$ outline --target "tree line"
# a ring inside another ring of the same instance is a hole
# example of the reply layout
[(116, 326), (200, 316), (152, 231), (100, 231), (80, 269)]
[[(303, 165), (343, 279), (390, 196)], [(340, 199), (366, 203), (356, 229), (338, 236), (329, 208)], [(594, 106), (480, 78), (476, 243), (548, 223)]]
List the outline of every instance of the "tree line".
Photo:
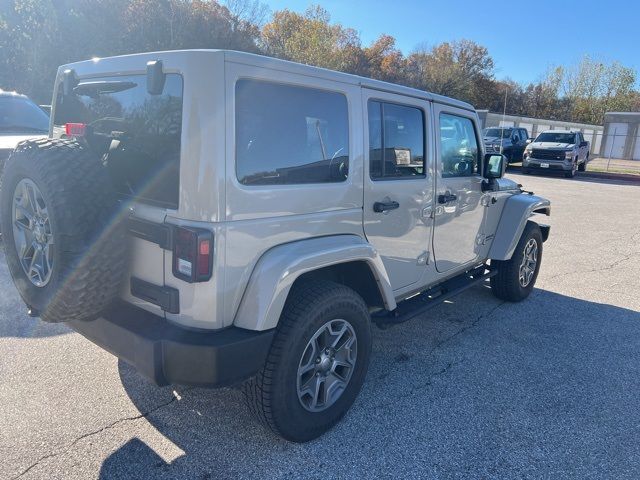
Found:
[(418, 48), (406, 56), (399, 50), (392, 35), (383, 35), (367, 46), (354, 29), (331, 21), (329, 11), (314, 5), (301, 14), (285, 9), (271, 13), (259, 0), (228, 0), (224, 3), (204, 0), (0, 0), (0, 88), (26, 93), (40, 103), (49, 103), (57, 66), (62, 64), (90, 58), (158, 50), (201, 48), (234, 49), (267, 55), (397, 83), (468, 101), (477, 108), (501, 112), (505, 106), (509, 114), (597, 124), (602, 124), (605, 111), (640, 111), (640, 93), (636, 88), (637, 72), (617, 62), (602, 62), (589, 57), (578, 59), (575, 65), (554, 67), (543, 73), (538, 81), (523, 85), (509, 79), (496, 79), (494, 61), (486, 47), (464, 39)]

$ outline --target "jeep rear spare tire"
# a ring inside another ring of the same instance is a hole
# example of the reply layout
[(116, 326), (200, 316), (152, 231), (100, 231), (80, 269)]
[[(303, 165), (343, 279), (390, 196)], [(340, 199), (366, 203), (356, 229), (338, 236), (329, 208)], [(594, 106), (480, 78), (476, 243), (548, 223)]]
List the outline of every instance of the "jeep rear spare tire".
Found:
[(125, 237), (123, 226), (117, 215), (117, 201), (108, 173), (95, 155), (75, 141), (54, 139), (41, 139), (21, 143), (11, 155), (5, 166), (0, 194), (0, 217), (4, 239), (6, 261), (15, 284), (22, 298), (32, 313), (49, 322), (88, 320), (98, 315), (117, 297), (126, 268)]

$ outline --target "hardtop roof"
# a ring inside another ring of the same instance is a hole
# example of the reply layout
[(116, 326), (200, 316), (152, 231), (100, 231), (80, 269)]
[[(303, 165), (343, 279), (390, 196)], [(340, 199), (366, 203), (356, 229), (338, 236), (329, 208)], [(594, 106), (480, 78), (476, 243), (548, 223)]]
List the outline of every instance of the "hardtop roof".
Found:
[(69, 69), (77, 69), (84, 73), (89, 71), (99, 63), (113, 64), (121, 59), (130, 59), (134, 57), (140, 57), (145, 62), (153, 59), (168, 60), (173, 56), (185, 56), (191, 54), (201, 54), (224, 55), (226, 61), (277, 70), (317, 77), (326, 79), (409, 96), (445, 104), (475, 112), (473, 106), (463, 101), (413, 88), (369, 78), (323, 68), (251, 53), (229, 50), (203, 49), (191, 49), (187, 50), (181, 50), (150, 52), (92, 59), (68, 64), (59, 67), (59, 72)]

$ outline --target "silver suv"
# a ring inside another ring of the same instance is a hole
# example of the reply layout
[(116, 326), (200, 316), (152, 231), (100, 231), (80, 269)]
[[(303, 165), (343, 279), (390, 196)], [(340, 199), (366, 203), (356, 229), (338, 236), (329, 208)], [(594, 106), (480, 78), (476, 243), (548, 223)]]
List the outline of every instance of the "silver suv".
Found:
[(9, 158), (2, 181), (1, 213), (8, 264), (15, 283), (31, 314), (50, 322), (62, 322), (129, 363), (160, 386), (171, 383), (205, 386), (231, 385), (242, 381), (251, 409), (277, 434), (295, 442), (316, 438), (339, 421), (352, 404), (364, 382), (371, 350), (371, 326), (401, 323), (473, 285), (489, 281), (497, 298), (522, 301), (534, 288), (549, 227), (529, 220), (535, 213), (550, 214), (550, 201), (522, 191), (516, 183), (503, 178), (507, 159), (499, 154), (484, 154), (475, 110), (467, 103), (396, 85), (246, 53), (201, 50), (153, 53), (92, 60), (60, 67), (55, 85), (50, 139), (22, 143)]

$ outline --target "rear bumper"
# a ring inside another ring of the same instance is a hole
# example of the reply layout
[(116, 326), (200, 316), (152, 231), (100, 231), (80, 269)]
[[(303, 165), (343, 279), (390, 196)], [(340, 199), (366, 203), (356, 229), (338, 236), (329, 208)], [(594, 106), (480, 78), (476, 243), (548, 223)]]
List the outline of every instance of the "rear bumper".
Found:
[(96, 320), (83, 322), (76, 321), (67, 323), (71, 328), (96, 344), (135, 367), (142, 374), (158, 385), (178, 384), (210, 387), (229, 385), (248, 378), (258, 372), (264, 365), (275, 330), (256, 332), (235, 327), (214, 331), (184, 329), (148, 312), (126, 305), (120, 305)]

